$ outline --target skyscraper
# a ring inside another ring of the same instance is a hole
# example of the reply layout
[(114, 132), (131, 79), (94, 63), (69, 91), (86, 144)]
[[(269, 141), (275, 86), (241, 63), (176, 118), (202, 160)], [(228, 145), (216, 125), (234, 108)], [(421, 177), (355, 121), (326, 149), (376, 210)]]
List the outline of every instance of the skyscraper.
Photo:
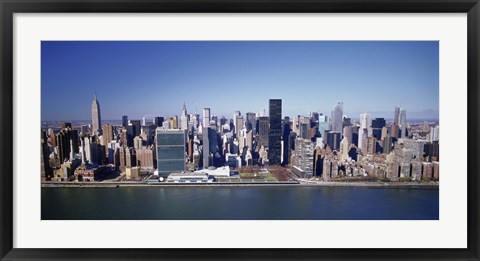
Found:
[(281, 130), (282, 124), (282, 99), (269, 99), (269, 114), (270, 124), (268, 140), (268, 147), (269, 149), (268, 154), (269, 164), (281, 164), (281, 140), (282, 128)]
[(289, 138), (291, 130), (290, 125), (290, 121), (289, 117), (285, 117), (283, 123), (282, 131), (283, 151), (282, 166), (288, 165), (290, 156), (290, 153)]
[(236, 133), (238, 137), (240, 133), (240, 132), (243, 128), (244, 124), (244, 120), (243, 116), (238, 116), (236, 117), (235, 126), (235, 133)]
[(338, 102), (333, 108), (331, 114), (331, 124), (332, 128), (330, 129), (334, 132), (338, 132), (340, 133), (342, 132), (343, 122), (343, 118), (342, 120), (343, 114), (343, 102)]
[(253, 133), (256, 133), (256, 120), (255, 113), (249, 112), (246, 115), (246, 126), (247, 130), (253, 130)]
[(371, 119), (369, 115), (370, 114), (364, 113), (362, 114), (360, 114), (360, 130), (367, 129), (371, 127)]
[(159, 177), (168, 177), (171, 173), (176, 172), (181, 172), (185, 171), (185, 154), (186, 134), (186, 130), (170, 129), (164, 129), (160, 127), (156, 129), (156, 141), (157, 169)]
[(382, 128), (385, 127), (386, 123), (385, 119), (383, 118), (375, 118), (372, 122), (373, 135), (377, 140), (381, 140), (382, 134)]
[(237, 119), (240, 115), (241, 117), (241, 112), (239, 111), (235, 111), (233, 116), (233, 120), (234, 128), (235, 128), (234, 133), (238, 134), (242, 127), (243, 126), (237, 126)]
[(259, 148), (260, 146), (264, 146), (264, 147), (268, 145), (269, 124), (269, 117), (259, 117), (259, 132), (258, 130), (259, 139), (258, 144), (259, 142)]
[(94, 98), (92, 102), (91, 110), (92, 114), (92, 124), (93, 134), (95, 135), (99, 135), (102, 133), (101, 126), (101, 115), (100, 106), (96, 96), (96, 93), (94, 93)]
[(122, 126), (126, 128), (128, 125), (128, 117), (127, 115), (123, 115), (122, 118)]
[(102, 129), (103, 133), (103, 139), (104, 145), (108, 144), (109, 143), (114, 139), (113, 130), (113, 126), (109, 124), (104, 124)]
[(140, 120), (130, 120), (129, 123), (129, 125), (134, 126), (133, 133), (133, 137), (140, 135), (141, 131), (141, 124)]
[(399, 119), (400, 109), (399, 107), (395, 107), (394, 118), (394, 122), (392, 123), (399, 125)]
[(187, 113), (187, 109), (185, 103), (183, 105), (182, 112), (180, 117), (180, 121), (181, 129), (184, 130), (188, 130), (188, 125), (189, 121)]
[(337, 152), (340, 148), (341, 137), (341, 133), (339, 132), (328, 132), (327, 135), (327, 144), (330, 148), (332, 150), (337, 150)]
[(204, 108), (203, 111), (203, 117), (202, 126), (204, 127), (208, 127), (210, 124), (210, 108)]
[(400, 111), (399, 126), (401, 134), (401, 138), (405, 138), (406, 136), (406, 111), (405, 109), (401, 109)]

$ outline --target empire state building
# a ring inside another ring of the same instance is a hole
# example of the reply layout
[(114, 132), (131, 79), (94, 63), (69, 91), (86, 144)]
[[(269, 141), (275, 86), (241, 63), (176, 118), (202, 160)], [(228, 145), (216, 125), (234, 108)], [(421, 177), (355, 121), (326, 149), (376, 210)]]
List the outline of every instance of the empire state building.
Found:
[(92, 102), (92, 126), (93, 134), (96, 135), (100, 135), (102, 134), (101, 125), (100, 106), (96, 96), (96, 93), (94, 93), (94, 98)]

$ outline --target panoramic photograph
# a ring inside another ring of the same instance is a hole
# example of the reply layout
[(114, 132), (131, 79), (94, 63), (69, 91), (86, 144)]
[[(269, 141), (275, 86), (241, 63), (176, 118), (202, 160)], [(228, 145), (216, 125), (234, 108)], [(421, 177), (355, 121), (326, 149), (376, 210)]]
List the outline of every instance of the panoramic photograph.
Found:
[(439, 41), (41, 41), (41, 220), (439, 220)]

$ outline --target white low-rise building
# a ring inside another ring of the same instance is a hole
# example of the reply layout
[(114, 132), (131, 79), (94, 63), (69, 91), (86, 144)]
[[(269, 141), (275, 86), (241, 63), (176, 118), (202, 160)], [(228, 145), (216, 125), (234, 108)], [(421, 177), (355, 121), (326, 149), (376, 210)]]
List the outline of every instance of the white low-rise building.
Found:
[(194, 172), (195, 173), (200, 173), (207, 174), (211, 176), (220, 177), (229, 177), (230, 175), (230, 167), (228, 166), (224, 166), (222, 167), (217, 167), (219, 168), (211, 167), (210, 167), (206, 169), (202, 169)]
[(208, 174), (200, 173), (195, 173), (190, 172), (186, 173), (173, 173), (169, 175), (166, 181), (166, 182), (173, 183), (198, 183), (209, 182), (213, 182), (213, 178), (210, 178)]

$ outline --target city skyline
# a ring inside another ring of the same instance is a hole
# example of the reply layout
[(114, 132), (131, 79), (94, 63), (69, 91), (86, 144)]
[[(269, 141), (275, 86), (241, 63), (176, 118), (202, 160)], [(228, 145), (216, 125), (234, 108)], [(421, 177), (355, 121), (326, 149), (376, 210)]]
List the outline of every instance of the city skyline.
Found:
[[(211, 114), (231, 118), (234, 111), (241, 111), (243, 116), (248, 112), (257, 112), (264, 108), (268, 114), (268, 104), (264, 102), (267, 98), (283, 99), (282, 116), (306, 115), (313, 110), (329, 116), (332, 107), (341, 100), (345, 105), (344, 114), (354, 119), (361, 113), (368, 113), (373, 117), (393, 118), (393, 106), (407, 108), (408, 119), (438, 119), (438, 42), (42, 42), (42, 121), (59, 120), (88, 120), (90, 112), (81, 108), (91, 103), (92, 93), (96, 92), (102, 106), (102, 118), (108, 120), (121, 119), (121, 115), (128, 115), (130, 119), (152, 118), (156, 116), (168, 117), (181, 114), (182, 107), (185, 102), (188, 112), (201, 114), (204, 107), (211, 108)], [(85, 87), (89, 81), (96, 82), (91, 90)], [(339, 88), (325, 86), (335, 80)], [(72, 88), (79, 91), (68, 95)], [(165, 59), (155, 60), (159, 54)], [(126, 63), (119, 60), (132, 58)], [(341, 76), (352, 76), (348, 80)], [(232, 106), (234, 100), (240, 102)], [(127, 52), (137, 50), (134, 54)], [(316, 91), (318, 86), (324, 86)]]

